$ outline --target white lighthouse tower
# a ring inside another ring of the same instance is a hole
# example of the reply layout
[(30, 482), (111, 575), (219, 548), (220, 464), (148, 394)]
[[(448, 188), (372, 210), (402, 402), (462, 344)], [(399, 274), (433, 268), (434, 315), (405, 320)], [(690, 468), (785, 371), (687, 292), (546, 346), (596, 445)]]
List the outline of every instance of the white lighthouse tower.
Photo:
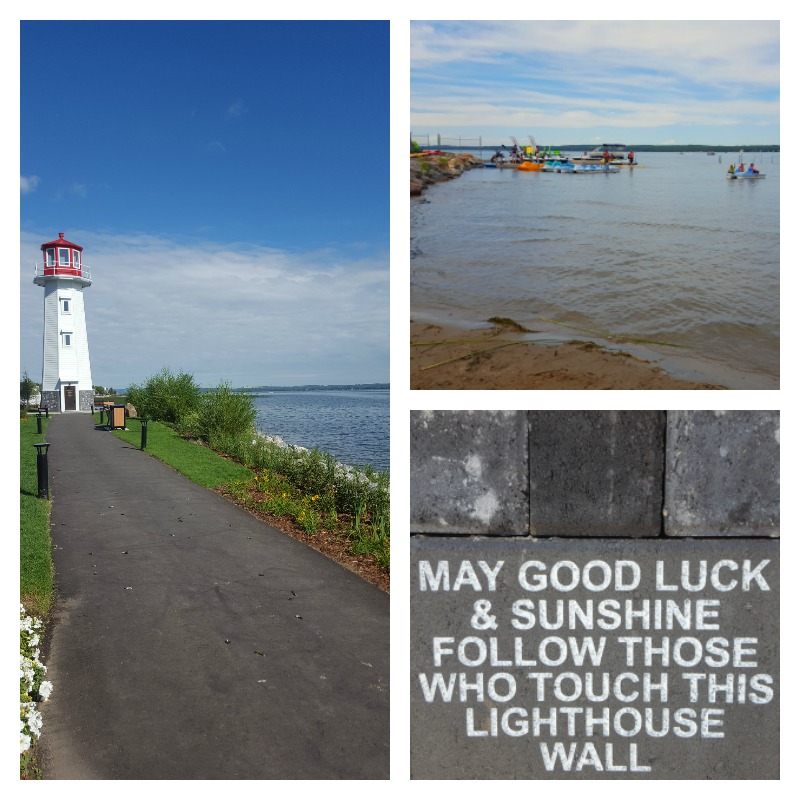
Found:
[(91, 285), (90, 272), (83, 262), (83, 248), (64, 239), (64, 234), (59, 232), (59, 238), (41, 245), (44, 261), (36, 266), (34, 283), (45, 288), (44, 300), (43, 367), (41, 405), (52, 411), (91, 411), (94, 398), (84, 306), (83, 289)]

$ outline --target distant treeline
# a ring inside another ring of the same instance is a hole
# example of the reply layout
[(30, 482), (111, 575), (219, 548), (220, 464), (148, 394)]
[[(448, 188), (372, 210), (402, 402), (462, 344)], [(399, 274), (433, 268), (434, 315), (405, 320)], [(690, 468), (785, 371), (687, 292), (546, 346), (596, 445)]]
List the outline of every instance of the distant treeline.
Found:
[(241, 387), (235, 391), (247, 392), (254, 391), (345, 391), (382, 390), (390, 390), (390, 383), (373, 383), (371, 384), (329, 385), (308, 385), (286, 386), (271, 386)]

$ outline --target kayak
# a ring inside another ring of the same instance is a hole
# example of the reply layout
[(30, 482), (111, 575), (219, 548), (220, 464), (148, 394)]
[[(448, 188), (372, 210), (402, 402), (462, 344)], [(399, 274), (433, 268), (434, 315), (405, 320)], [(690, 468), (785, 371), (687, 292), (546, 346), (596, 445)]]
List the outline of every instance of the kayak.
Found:
[(523, 162), (516, 167), (520, 170), (527, 171), (541, 171), (543, 167), (543, 163)]

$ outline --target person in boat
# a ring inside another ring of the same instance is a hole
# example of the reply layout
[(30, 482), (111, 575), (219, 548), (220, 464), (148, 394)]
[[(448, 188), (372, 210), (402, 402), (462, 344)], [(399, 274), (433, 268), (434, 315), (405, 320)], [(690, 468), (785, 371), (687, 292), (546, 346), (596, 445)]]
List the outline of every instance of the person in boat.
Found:
[(731, 164), (728, 170), (729, 175), (730, 174), (734, 174), (735, 172), (735, 166), (732, 164)]
[(607, 165), (609, 163), (610, 157), (609, 151), (606, 150), (603, 155), (603, 163)]
[(634, 155), (633, 151), (629, 151), (628, 156), (629, 165), (632, 166), (634, 162)]
[(758, 174), (758, 170), (755, 168), (753, 163), (751, 163), (748, 171), (751, 173)]
[(739, 166), (739, 170), (740, 172), (744, 172), (745, 171), (745, 167), (743, 163), (742, 162)]

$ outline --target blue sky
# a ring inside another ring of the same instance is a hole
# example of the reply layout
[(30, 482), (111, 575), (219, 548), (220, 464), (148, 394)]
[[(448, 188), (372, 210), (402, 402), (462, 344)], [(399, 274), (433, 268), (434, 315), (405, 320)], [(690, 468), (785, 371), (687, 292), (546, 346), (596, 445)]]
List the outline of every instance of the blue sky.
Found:
[(465, 21), (420, 21), (411, 23), (411, 136), (426, 144), (426, 137), (482, 137), (484, 142), (510, 144), (510, 135), (528, 145), (528, 135), (545, 144), (584, 144), (618, 142), (625, 144), (779, 144), (779, 22), (750, 21)]
[(389, 25), (385, 22), (156, 21), (28, 21), (21, 24), (20, 83), (21, 368), (37, 378), (41, 372), (42, 289), (32, 283), (40, 245), (64, 231), (66, 238), (83, 246), (94, 284), (85, 291), (93, 382), (116, 387), (141, 380), (164, 366), (191, 372), (202, 386), (227, 380), (237, 385), (389, 381), (389, 167), (385, 156), (389, 132)]

